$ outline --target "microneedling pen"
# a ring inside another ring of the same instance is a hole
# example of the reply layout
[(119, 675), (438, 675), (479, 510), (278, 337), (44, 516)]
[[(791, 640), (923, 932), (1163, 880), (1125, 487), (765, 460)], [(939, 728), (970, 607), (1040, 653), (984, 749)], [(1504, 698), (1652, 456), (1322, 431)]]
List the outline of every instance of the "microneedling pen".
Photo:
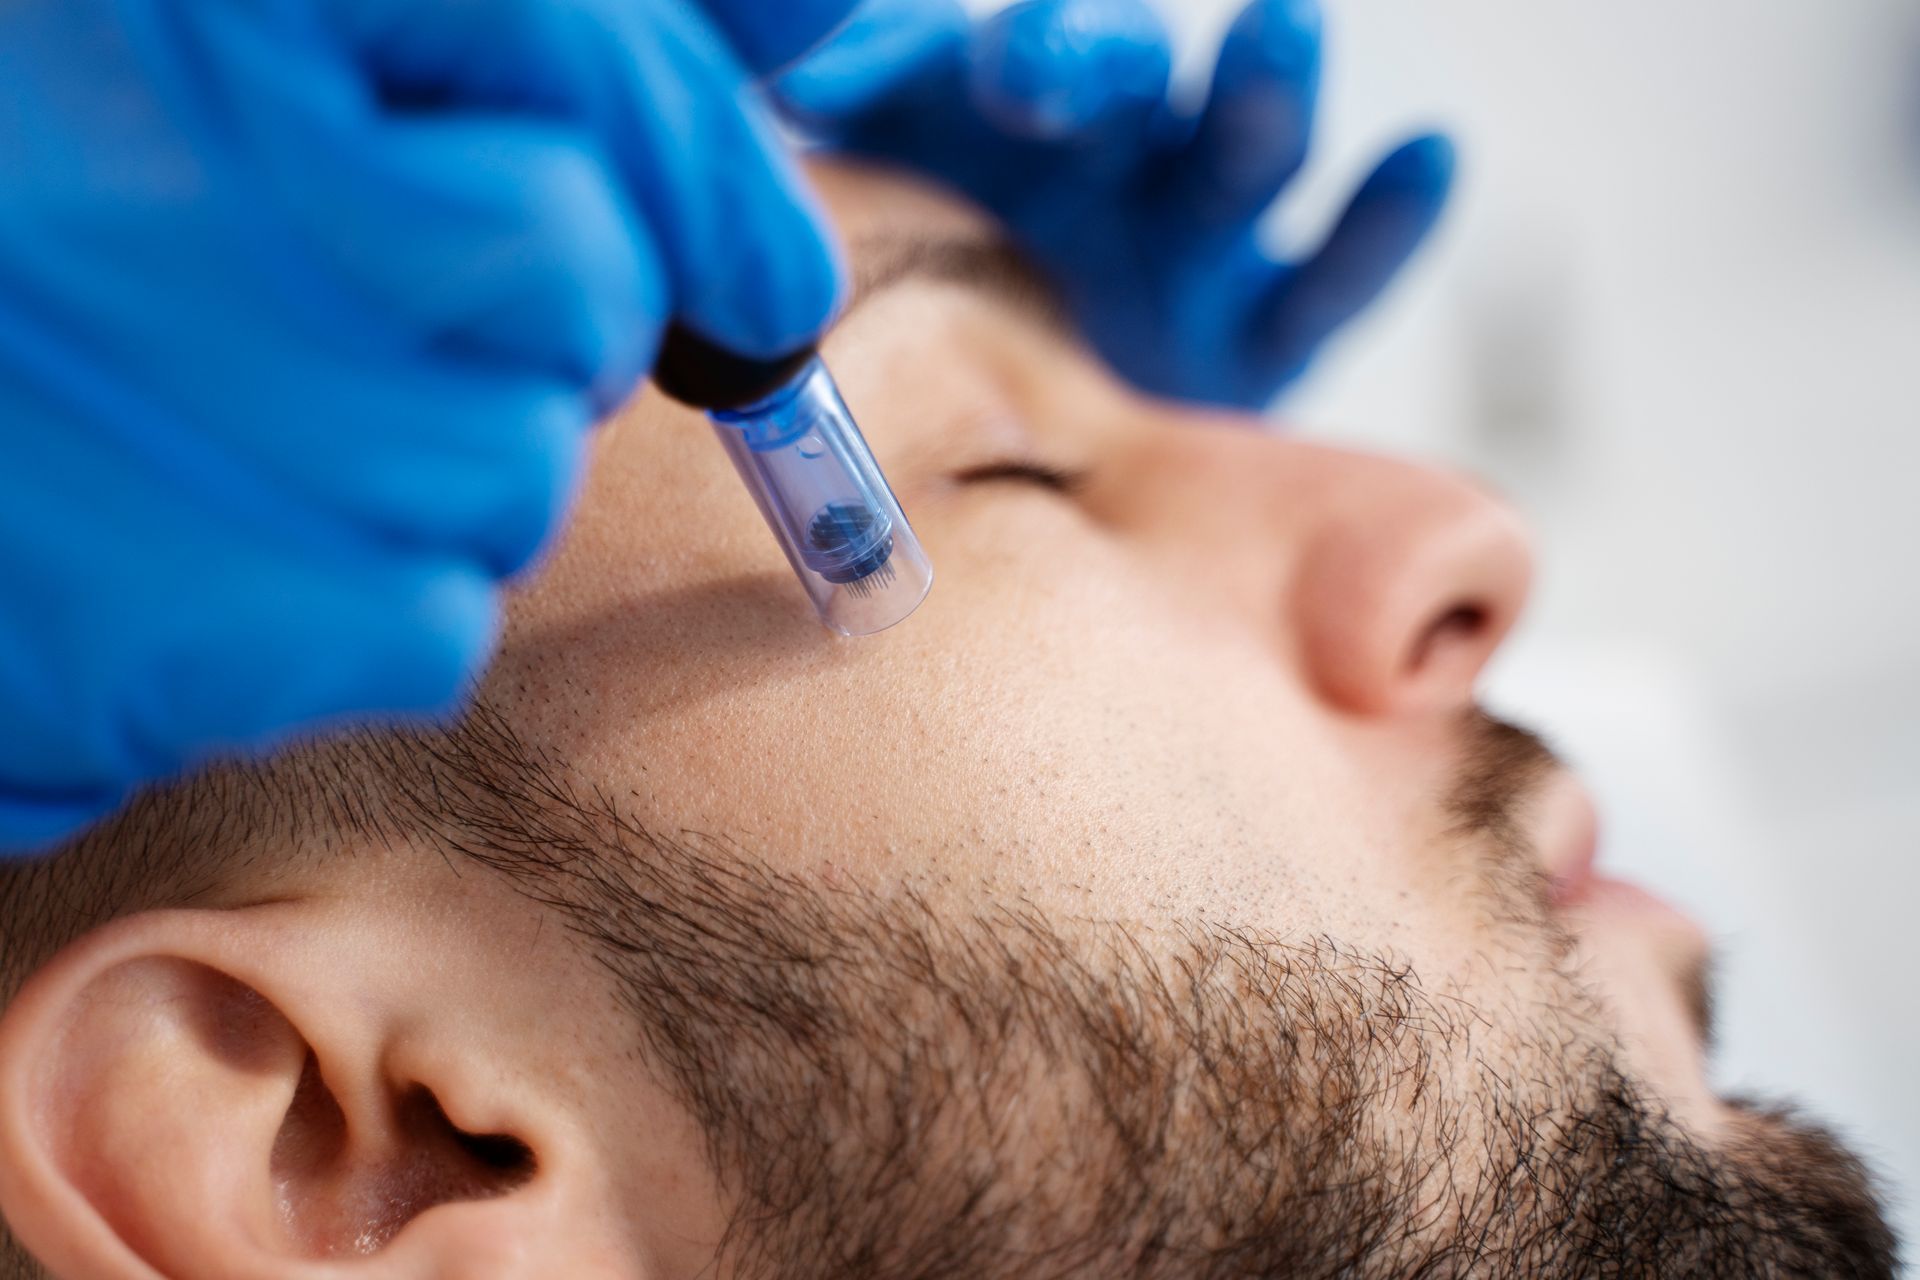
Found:
[(772, 362), (735, 356), (677, 325), (668, 328), (653, 374), (654, 385), (672, 398), (704, 411), (825, 625), (844, 636), (870, 635), (902, 621), (922, 603), (933, 581), (929, 562), (817, 352), (809, 346)]

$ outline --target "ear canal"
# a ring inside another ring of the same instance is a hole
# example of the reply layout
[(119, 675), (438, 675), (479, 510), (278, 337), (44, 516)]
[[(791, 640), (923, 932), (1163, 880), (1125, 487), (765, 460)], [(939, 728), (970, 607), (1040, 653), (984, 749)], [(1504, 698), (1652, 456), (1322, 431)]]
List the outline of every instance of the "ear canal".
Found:
[(432, 1091), (421, 1084), (400, 1090), (392, 1100), (391, 1131), (383, 1142), (352, 1141), (346, 1115), (324, 1082), (317, 1059), (310, 1053), (274, 1144), (270, 1164), (280, 1216), (302, 1252), (315, 1256), (373, 1253), (381, 1248), (416, 1217), (437, 1205), (486, 1199), (509, 1192), (533, 1178), (536, 1164), (530, 1147), (512, 1135), (471, 1133), (454, 1125)]

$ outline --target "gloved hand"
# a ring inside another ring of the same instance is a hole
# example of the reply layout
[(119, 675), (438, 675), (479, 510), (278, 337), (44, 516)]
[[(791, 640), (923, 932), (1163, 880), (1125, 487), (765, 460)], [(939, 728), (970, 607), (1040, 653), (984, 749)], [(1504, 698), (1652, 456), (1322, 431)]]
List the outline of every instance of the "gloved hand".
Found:
[(0, 851), (50, 841), (103, 812), (140, 781), (345, 715), (444, 709), (488, 652), (496, 627), (496, 582), (528, 562), (566, 506), (589, 425), (642, 378), (669, 316), (745, 353), (771, 355), (809, 339), (830, 315), (842, 286), (834, 251), (750, 81), (830, 30), (853, 0), (254, 0), (12, 0), (0, 6), (0, 699)]
[(775, 82), (776, 94), (793, 117), (829, 147), (914, 166), (992, 210), (1057, 284), (1086, 336), (1119, 372), (1150, 393), (1243, 407), (1262, 407), (1305, 369), (1325, 339), (1380, 293), (1434, 224), (1450, 184), (1453, 152), (1444, 138), (1423, 135), (1401, 146), (1377, 165), (1317, 252), (1299, 262), (1278, 261), (1261, 246), (1255, 224), (1303, 163), (1315, 108), (1320, 66), (1320, 19), (1316, 0), (1252, 0), (1226, 37), (1204, 108), (1184, 115), (1168, 106), (1168, 35), (1145, 0), (1024, 0), (976, 26), (953, 0), (868, 0), (839, 34)]

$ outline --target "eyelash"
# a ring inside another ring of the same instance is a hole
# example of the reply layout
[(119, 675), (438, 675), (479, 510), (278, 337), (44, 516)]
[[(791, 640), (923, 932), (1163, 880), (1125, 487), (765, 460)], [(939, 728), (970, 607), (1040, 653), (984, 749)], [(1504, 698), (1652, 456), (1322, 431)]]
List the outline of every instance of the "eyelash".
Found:
[(1010, 481), (1031, 484), (1064, 495), (1072, 495), (1085, 485), (1087, 478), (1086, 472), (1063, 469), (1032, 461), (1003, 460), (968, 468), (954, 475), (955, 482), (965, 484)]

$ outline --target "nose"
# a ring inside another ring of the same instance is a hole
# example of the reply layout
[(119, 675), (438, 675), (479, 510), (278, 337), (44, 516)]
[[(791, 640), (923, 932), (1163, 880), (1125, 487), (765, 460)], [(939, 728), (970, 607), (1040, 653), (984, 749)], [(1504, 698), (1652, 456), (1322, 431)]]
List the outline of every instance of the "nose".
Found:
[(1287, 603), (1307, 672), (1322, 696), (1349, 710), (1376, 715), (1453, 708), (1471, 703), (1478, 678), (1516, 621), (1528, 597), (1533, 559), (1523, 526), (1513, 510), (1462, 476), (1367, 455), (1302, 446), (1290, 463), (1317, 474), (1319, 481), (1300, 515), (1298, 549)]
[(1139, 474), (1139, 487), (1160, 490), (1146, 505), (1168, 518), (1154, 521), (1164, 538), (1203, 540), (1179, 559), (1228, 576), (1206, 585), (1254, 607), (1249, 617), (1268, 627), (1278, 624), (1307, 681), (1321, 698), (1347, 712), (1375, 716), (1454, 709), (1470, 704), (1478, 678), (1523, 609), (1533, 570), (1528, 538), (1516, 513), (1470, 480), (1447, 471), (1342, 449), (1272, 437), (1241, 423), (1198, 422), (1161, 427), (1151, 463)]

